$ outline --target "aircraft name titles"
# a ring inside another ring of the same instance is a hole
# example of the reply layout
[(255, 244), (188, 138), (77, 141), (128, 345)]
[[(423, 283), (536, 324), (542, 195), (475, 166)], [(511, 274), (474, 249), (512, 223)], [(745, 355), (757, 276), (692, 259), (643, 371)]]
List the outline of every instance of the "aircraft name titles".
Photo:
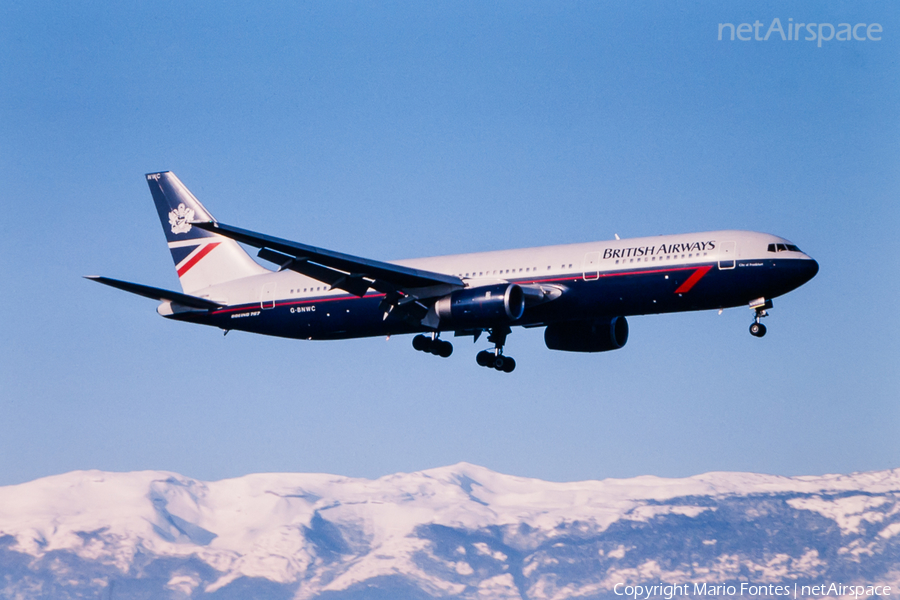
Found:
[(634, 247), (618, 249), (608, 248), (604, 250), (603, 259), (620, 258), (660, 255), (665, 254), (674, 254), (686, 252), (703, 251), (715, 249), (715, 240), (701, 242), (664, 244), (657, 246)]

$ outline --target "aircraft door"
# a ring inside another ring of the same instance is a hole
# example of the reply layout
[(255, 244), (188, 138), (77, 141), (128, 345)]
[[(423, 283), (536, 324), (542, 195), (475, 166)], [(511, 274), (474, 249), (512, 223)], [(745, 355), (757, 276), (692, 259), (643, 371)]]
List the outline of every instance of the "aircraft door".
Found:
[(590, 252), (585, 254), (583, 268), (583, 279), (586, 281), (597, 280), (599, 276), (600, 251), (596, 252)]
[(735, 268), (736, 252), (736, 242), (732, 241), (722, 242), (719, 248), (719, 252), (718, 269), (723, 270), (731, 269)]
[(263, 286), (261, 293), (260, 301), (262, 309), (270, 309), (274, 308), (275, 300), (275, 291), (277, 284), (273, 282), (274, 283), (268, 283)]

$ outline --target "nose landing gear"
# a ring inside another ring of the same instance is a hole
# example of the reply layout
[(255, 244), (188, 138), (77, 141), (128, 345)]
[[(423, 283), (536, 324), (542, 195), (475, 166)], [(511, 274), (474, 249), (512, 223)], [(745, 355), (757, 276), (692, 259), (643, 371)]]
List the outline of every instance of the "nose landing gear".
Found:
[(451, 343), (438, 338), (435, 332), (430, 335), (418, 335), (413, 338), (412, 344), (415, 350), (430, 353), (445, 358), (449, 357), (453, 351), (453, 347)]
[(749, 330), (751, 335), (762, 338), (766, 333), (766, 327), (760, 322), (762, 318), (768, 316), (767, 309), (771, 309), (773, 305), (772, 301), (764, 298), (760, 298), (750, 302), (750, 308), (755, 311), (754, 323), (750, 325)]
[(511, 331), (507, 326), (491, 328), (488, 341), (495, 344), (494, 350), (483, 350), (476, 355), (476, 361), (478, 365), (491, 368), (508, 373), (512, 372), (516, 366), (516, 361), (511, 357), (503, 355), (503, 348), (507, 336)]

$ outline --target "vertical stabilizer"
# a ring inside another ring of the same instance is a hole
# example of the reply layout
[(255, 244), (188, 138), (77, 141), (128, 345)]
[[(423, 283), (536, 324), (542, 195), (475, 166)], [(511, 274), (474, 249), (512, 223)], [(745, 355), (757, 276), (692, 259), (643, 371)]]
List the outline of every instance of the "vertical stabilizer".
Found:
[(206, 287), (245, 277), (270, 272), (257, 263), (233, 240), (192, 226), (191, 221), (216, 221), (212, 216), (172, 172), (160, 172), (146, 175), (183, 291), (187, 294), (193, 294)]

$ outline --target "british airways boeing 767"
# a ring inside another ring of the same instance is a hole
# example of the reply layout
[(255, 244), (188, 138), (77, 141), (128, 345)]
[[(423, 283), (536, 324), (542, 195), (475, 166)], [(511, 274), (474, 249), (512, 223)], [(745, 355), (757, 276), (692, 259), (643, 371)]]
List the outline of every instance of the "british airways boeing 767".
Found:
[[(749, 333), (761, 338), (767, 330), (760, 321), (772, 306), (772, 299), (793, 290), (815, 276), (819, 264), (786, 239), (763, 233), (729, 230), (532, 248), (386, 262), (362, 258), (258, 233), (217, 222), (172, 172), (159, 172), (146, 175), (174, 261), (182, 293), (93, 275), (89, 279), (162, 302), (156, 311), (165, 318), (288, 338), (319, 340), (416, 333), (412, 345), (417, 350), (448, 358), (452, 352), (452, 344), (440, 338), (441, 333), (479, 337), (485, 331), (493, 348), (477, 352), (477, 364), (510, 373), (516, 362), (503, 351), (512, 326), (545, 327), (544, 341), (549, 349), (582, 352), (598, 352), (622, 348), (629, 337), (626, 316), (728, 308), (747, 304), (755, 314)], [(275, 271), (262, 267), (245, 252), (238, 242), (260, 249), (257, 256), (275, 266)]]

